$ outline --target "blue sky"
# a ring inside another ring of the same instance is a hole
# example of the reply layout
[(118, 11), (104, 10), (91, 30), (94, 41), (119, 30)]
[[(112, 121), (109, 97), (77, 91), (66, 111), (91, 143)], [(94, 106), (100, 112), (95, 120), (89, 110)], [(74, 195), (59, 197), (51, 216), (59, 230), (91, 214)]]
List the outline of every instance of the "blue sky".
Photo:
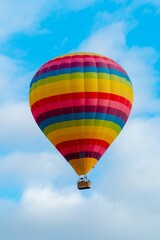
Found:
[[(12, 1), (6, 0), (0, 0), (0, 87), (1, 91), (0, 100), (0, 218), (0, 239), (7, 240), (22, 240), (79, 239), (124, 240), (148, 240), (152, 239), (159, 240), (160, 231), (159, 227), (160, 217), (160, 195), (159, 191), (160, 185), (160, 151), (159, 147), (160, 131), (160, 43), (160, 5), (159, 0), (132, 0), (128, 1), (118, 0), (63, 0), (28, 0), (25, 4), (19, 0)], [(120, 63), (127, 72), (133, 84), (135, 95), (134, 104), (131, 115), (123, 131), (104, 156), (94, 170), (89, 175), (92, 182), (92, 190), (85, 192), (79, 192), (76, 188), (77, 176), (56, 150), (51, 145), (43, 135), (34, 122), (29, 109), (28, 98), (29, 85), (33, 75), (43, 63), (59, 55), (75, 51), (90, 51), (105, 55)], [(84, 230), (79, 232), (79, 227)]]

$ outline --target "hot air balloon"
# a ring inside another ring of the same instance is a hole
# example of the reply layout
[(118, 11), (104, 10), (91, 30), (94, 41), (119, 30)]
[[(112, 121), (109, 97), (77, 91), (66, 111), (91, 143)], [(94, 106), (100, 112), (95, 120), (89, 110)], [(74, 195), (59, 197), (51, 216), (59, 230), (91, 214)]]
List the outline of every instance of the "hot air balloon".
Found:
[(133, 91), (132, 84), (126, 72), (118, 63), (107, 57), (98, 54), (77, 52), (57, 57), (42, 65), (33, 78), (30, 85), (30, 91), (29, 100), (32, 114), (37, 124), (44, 134), (63, 156), (80, 177), (78, 184), (78, 189), (86, 189), (91, 187), (91, 184), (87, 177), (87, 173), (97, 164), (99, 160), (111, 144), (116, 138), (124, 126), (129, 116), (131, 110), (133, 99)]

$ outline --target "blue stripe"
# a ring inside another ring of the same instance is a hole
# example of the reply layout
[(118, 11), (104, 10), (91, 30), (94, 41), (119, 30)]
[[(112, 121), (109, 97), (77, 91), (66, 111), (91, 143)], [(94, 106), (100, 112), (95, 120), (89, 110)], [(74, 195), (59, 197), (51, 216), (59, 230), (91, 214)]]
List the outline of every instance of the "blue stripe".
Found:
[(57, 76), (63, 74), (68, 74), (82, 72), (82, 73), (91, 72), (100, 73), (113, 74), (126, 79), (126, 80), (130, 82), (129, 76), (124, 73), (119, 71), (118, 71), (114, 69), (110, 69), (102, 67), (92, 67), (86, 66), (88, 67), (78, 67), (66, 68), (62, 68), (57, 71), (58, 70), (54, 70), (46, 72), (34, 77), (31, 82), (30, 87), (35, 83), (40, 80), (43, 79), (53, 76)]
[(110, 114), (102, 113), (96, 113), (96, 115), (95, 117), (95, 113), (90, 113), (86, 112), (85, 115), (85, 119), (84, 118), (84, 113), (80, 113), (68, 114), (61, 115), (46, 119), (47, 120), (42, 121), (39, 125), (39, 126), (42, 131), (47, 127), (52, 124), (68, 121), (76, 120), (88, 119), (104, 120), (116, 123), (117, 124), (118, 124), (122, 129), (125, 124), (125, 121), (122, 119), (116, 116)]

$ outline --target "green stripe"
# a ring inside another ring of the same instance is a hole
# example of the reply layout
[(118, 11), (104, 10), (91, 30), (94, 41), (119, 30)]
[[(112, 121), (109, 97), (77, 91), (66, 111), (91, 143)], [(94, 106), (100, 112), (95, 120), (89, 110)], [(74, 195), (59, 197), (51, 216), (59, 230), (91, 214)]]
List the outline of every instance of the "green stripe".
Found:
[(42, 85), (48, 84), (49, 83), (61, 81), (66, 80), (84, 79), (86, 80), (92, 78), (99, 80), (102, 79), (110, 80), (114, 80), (118, 82), (123, 83), (126, 85), (131, 86), (131, 82), (130, 82), (124, 78), (114, 74), (98, 73), (91, 72), (88, 72), (84, 73), (77, 73), (67, 74), (63, 74), (56, 76), (52, 76), (47, 78), (43, 78), (41, 79), (37, 82), (33, 84), (30, 90), (31, 91), (36, 88)]
[(97, 126), (101, 126), (115, 130), (118, 134), (121, 130), (121, 127), (117, 124), (109, 121), (103, 120), (95, 120), (93, 119), (87, 120), (83, 119), (85, 120), (75, 120), (58, 123), (47, 126), (43, 131), (43, 133), (47, 136), (50, 132), (65, 128), (69, 128), (77, 126), (90, 126), (92, 127)]

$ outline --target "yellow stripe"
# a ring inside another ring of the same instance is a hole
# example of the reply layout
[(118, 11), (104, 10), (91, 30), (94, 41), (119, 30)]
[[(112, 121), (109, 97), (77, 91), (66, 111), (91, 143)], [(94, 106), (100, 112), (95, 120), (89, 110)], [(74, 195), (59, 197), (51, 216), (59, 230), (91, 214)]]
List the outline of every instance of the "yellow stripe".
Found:
[(32, 90), (30, 94), (30, 103), (31, 105), (35, 103), (35, 102), (39, 100), (47, 97), (52, 96), (69, 93), (78, 92), (84, 92), (84, 88), (86, 92), (103, 92), (120, 95), (121, 96), (126, 98), (130, 101), (132, 102), (133, 98), (133, 93), (132, 86), (128, 86), (122, 83), (116, 81), (112, 81), (105, 79), (99, 79), (99, 80), (92, 78), (94, 79), (87, 79), (87, 81), (84, 81), (84, 79), (80, 79), (78, 80), (74, 79), (73, 81), (65, 80), (62, 82), (58, 82), (50, 83), (43, 85), (40, 86), (35, 89)]
[[(77, 77), (74, 72), (73, 74), (65, 74), (56, 76), (52, 76), (44, 79), (42, 79), (37, 82), (33, 84), (33, 86), (36, 85), (36, 88), (41, 88), (45, 87), (47, 88), (51, 84), (55, 84), (55, 87), (62, 88), (70, 87), (79, 86), (79, 85), (85, 87), (92, 85), (97, 86), (97, 84), (100, 86), (105, 86), (103, 85), (110, 87), (110, 86), (112, 83), (113, 82), (122, 83), (127, 86), (132, 87), (131, 83), (125, 79), (120, 77), (116, 75), (104, 74), (104, 77), (100, 75), (96, 74), (93, 74), (97, 77), (84, 77), (85, 75), (85, 73), (80, 75), (81, 76), (77, 78)], [(30, 92), (34, 91), (35, 87), (34, 87), (30, 89)], [(58, 78), (58, 82), (57, 80)], [(63, 80), (63, 84), (62, 82)]]
[(96, 139), (103, 140), (109, 143), (110, 145), (115, 139), (114, 137), (107, 134), (102, 133), (88, 132), (80, 132), (78, 133), (73, 133), (62, 135), (55, 137), (54, 134), (49, 138), (47, 137), (54, 146), (55, 146), (60, 143), (66, 141), (82, 139), (88, 138), (89, 139)]
[(73, 159), (67, 162), (69, 162), (69, 163), (78, 175), (85, 175), (95, 166), (98, 161), (94, 158), (84, 158), (80, 159)]
[[(62, 58), (66, 56), (68, 57), (69, 56), (73, 56), (77, 55), (81, 56), (85, 55), (89, 55), (94, 56), (92, 55), (96, 56), (103, 57), (105, 56), (100, 54), (89, 52), (72, 52), (74, 53), (71, 53), (67, 54), (69, 53), (61, 55), (60, 55), (52, 59), (53, 60), (58, 58)], [(105, 58), (107, 58), (111, 60), (113, 60), (107, 57)]]

